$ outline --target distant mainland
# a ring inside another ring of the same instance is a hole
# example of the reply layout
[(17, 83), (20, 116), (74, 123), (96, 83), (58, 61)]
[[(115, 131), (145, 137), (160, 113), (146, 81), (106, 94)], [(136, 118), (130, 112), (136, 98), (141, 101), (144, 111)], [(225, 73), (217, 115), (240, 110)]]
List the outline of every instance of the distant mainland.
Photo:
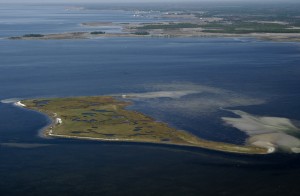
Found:
[(160, 16), (172, 20), (167, 22), (129, 23), (97, 22), (84, 22), (79, 25), (91, 28), (96, 28), (105, 29), (105, 27), (118, 27), (121, 31), (113, 32), (105, 32), (105, 30), (78, 32), (72, 32), (45, 34), (31, 33), (33, 34), (27, 34), (20, 36), (9, 37), (9, 39), (18, 40), (40, 40), (63, 39), (92, 39), (100, 37), (163, 37), (167, 38), (172, 37), (247, 37), (265, 40), (280, 41), (287, 41), (300, 42), (300, 27), (280, 21), (245, 21), (241, 22), (235, 21), (228, 21), (223, 18), (213, 17), (202, 18), (196, 14), (181, 14), (167, 13)]

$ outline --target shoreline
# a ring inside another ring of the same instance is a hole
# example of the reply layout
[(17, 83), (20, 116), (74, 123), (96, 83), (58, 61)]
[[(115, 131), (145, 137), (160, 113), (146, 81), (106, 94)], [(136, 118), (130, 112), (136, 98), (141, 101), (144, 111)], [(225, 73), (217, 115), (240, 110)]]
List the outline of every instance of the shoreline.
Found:
[(20, 107), (24, 107), (22, 108), (26, 107), (26, 105), (21, 103), (21, 101), (18, 101), (14, 103), (14, 105)]
[(266, 155), (275, 153), (277, 151), (270, 151), (268, 148), (267, 151), (264, 153), (250, 153), (234, 151), (224, 150), (216, 149), (212, 148), (204, 147), (193, 145), (182, 144), (164, 143), (162, 141), (162, 143), (146, 141), (135, 141), (131, 139), (115, 139), (95, 138), (90, 137), (70, 136), (66, 135), (46, 134), (45, 132), (45, 136), (48, 138), (50, 137), (48, 136), (55, 138), (74, 139), (79, 140), (88, 140), (93, 141), (108, 142), (112, 142), (114, 143), (121, 142), (140, 144), (150, 144), (167, 146), (182, 147), (191, 147), (200, 149), (209, 150), (217, 152), (230, 153), (248, 155)]
[(35, 108), (27, 107), (22, 107), (24, 108), (32, 110), (43, 114), (47, 116), (50, 120), (50, 124), (44, 127), (40, 130), (40, 134), (46, 138), (64, 138), (84, 140), (88, 140), (108, 142), (126, 142), (150, 144), (160, 144), (164, 145), (193, 147), (205, 149), (230, 153), (241, 154), (269, 154), (275, 152), (268, 149), (250, 145), (237, 145), (228, 143), (209, 141), (211, 140), (205, 140), (194, 135), (186, 131), (178, 130), (177, 131), (182, 134), (178, 136), (186, 142), (164, 141), (154, 141), (150, 139), (144, 138), (137, 139), (133, 138), (104, 138), (100, 137), (78, 136), (62, 134), (54, 133), (55, 127), (61, 125), (57, 123), (57, 114), (51, 111), (47, 111), (39, 110)]
[(267, 148), (262, 147), (267, 150), (266, 152), (262, 153), (250, 153), (235, 151), (224, 150), (211, 148), (189, 144), (191, 145), (185, 144), (177, 144), (173, 143), (161, 142), (141, 141), (136, 141), (132, 139), (117, 139), (97, 138), (90, 137), (76, 136), (65, 135), (55, 134), (54, 135), (53, 130), (51, 127), (56, 125), (55, 122), (55, 118), (50, 117), (48, 114), (38, 111), (39, 113), (44, 114), (51, 119), (51, 123), (47, 126), (41, 129), (42, 138), (50, 139), (57, 138), (69, 139), (82, 140), (94, 141), (105, 142), (121, 143), (122, 142), (140, 144), (150, 144), (159, 145), (179, 147), (191, 147), (219, 152), (228, 153), (240, 154), (247, 155), (265, 155), (272, 154), (276, 152), (276, 149), (274, 148), (271, 150)]
[[(62, 138), (68, 139), (89, 140), (93, 141), (114, 142), (124, 142), (131, 143), (150, 144), (165, 145), (170, 146), (191, 147), (199, 148), (204, 149), (222, 152), (227, 153), (243, 154), (248, 155), (254, 154), (259, 155), (264, 155), (276, 153), (276, 149), (273, 144), (269, 145), (254, 145), (254, 147), (259, 147), (263, 148), (267, 150), (265, 153), (249, 153), (241, 152), (216, 149), (198, 146), (191, 144), (190, 145), (186, 144), (176, 144), (170, 143), (164, 142), (166, 143), (160, 142), (161, 143), (156, 142), (146, 141), (136, 141), (132, 139), (116, 139), (98, 138), (88, 137), (74, 136), (66, 135), (54, 134), (53, 132), (53, 128), (57, 125), (56, 120), (57, 115), (58, 114), (54, 113), (51, 115), (46, 113), (42, 111), (38, 111), (31, 109), (25, 107), (27, 106), (21, 106), (26, 104), (22, 104), (20, 105), (16, 105), (16, 106), (34, 111), (44, 115), (50, 120), (50, 123), (39, 130), (38, 136), (45, 139)], [(194, 136), (200, 139), (203, 139), (196, 136)]]
[(148, 35), (138, 35), (130, 32), (116, 33), (108, 33), (96, 35), (91, 32), (70, 32), (64, 33), (42, 34), (36, 37), (35, 36), (29, 37), (25, 36), (9, 37), (3, 38), (10, 40), (69, 40), (88, 39), (90, 40), (102, 38), (116, 38), (120, 37), (135, 38), (190, 38), (250, 38), (267, 41), (286, 42), (300, 42), (300, 33), (260, 33), (238, 34), (216, 33), (196, 32), (198, 33), (190, 32), (192, 33), (187, 32), (183, 32), (179, 31), (179, 32), (154, 33)]

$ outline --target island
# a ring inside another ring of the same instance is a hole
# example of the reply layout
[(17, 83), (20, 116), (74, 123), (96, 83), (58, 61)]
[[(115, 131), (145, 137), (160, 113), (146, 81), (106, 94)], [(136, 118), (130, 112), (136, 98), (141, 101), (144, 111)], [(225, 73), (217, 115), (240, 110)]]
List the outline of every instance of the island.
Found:
[(174, 128), (163, 122), (160, 122), (148, 116), (136, 111), (128, 110), (127, 107), (134, 103), (122, 99), (122, 97), (102, 96), (90, 96), (88, 97), (45, 98), (23, 100), (17, 104), (23, 107), (43, 113), (51, 118), (52, 122), (43, 132), (46, 136), (68, 138), (106, 141), (123, 142), (133, 142), (150, 143), (172, 145), (198, 147), (213, 150), (236, 153), (251, 154), (269, 154), (268, 149), (249, 145), (238, 145), (226, 143), (204, 140), (186, 131)]

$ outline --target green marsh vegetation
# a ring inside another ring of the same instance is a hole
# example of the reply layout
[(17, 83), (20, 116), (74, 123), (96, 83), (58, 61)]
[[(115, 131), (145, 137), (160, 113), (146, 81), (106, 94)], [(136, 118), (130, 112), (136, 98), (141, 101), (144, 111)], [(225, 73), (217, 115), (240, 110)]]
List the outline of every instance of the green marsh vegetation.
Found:
[[(93, 139), (113, 141), (123, 141), (140, 142), (166, 144), (189, 146), (199, 147), (216, 150), (229, 152), (253, 154), (262, 154), (266, 153), (266, 149), (245, 145), (244, 146), (218, 142), (204, 140), (195, 136), (188, 132), (174, 128), (163, 122), (159, 122), (152, 118), (136, 111), (127, 110), (126, 107), (133, 103), (124, 101), (108, 96), (95, 96), (93, 97), (78, 97), (60, 98), (42, 99), (22, 100), (27, 108), (41, 112), (46, 114), (53, 119), (53, 123), (45, 131), (46, 134), (56, 137), (67, 137), (85, 139)], [(62, 120), (62, 123), (55, 123), (58, 118)]]

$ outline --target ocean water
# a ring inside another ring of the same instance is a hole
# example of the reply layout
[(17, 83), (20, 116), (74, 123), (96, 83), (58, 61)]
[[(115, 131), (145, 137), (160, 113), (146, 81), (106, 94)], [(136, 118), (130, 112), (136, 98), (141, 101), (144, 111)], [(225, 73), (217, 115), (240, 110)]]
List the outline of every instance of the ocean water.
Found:
[[(241, 131), (224, 125), (220, 117), (234, 115), (219, 108), (224, 107), (238, 109), (257, 115), (277, 116), (292, 119), (296, 122), (300, 120), (299, 100), (300, 68), (300, 44), (268, 42), (249, 39), (221, 38), (217, 39), (185, 38), (160, 39), (155, 38), (106, 38), (94, 40), (50, 40), (42, 41), (0, 40), (0, 100), (42, 97), (85, 96), (92, 95), (121, 94), (175, 91), (195, 91), (195, 94), (189, 94), (179, 99), (172, 97), (160, 97), (134, 100), (136, 105), (128, 109), (136, 109), (178, 128), (187, 130), (203, 138), (240, 144), (245, 141), (246, 135)], [(300, 189), (297, 180), (300, 176), (300, 156), (295, 154), (277, 154), (258, 156), (237, 155), (187, 147), (171, 147), (160, 145), (100, 142), (62, 139), (46, 139), (38, 136), (39, 131), (50, 122), (46, 116), (5, 103), (0, 103), (0, 196), (23, 195), (215, 195), (298, 195)], [(63, 23), (79, 23), (68, 16), (57, 15), (57, 8), (43, 8), (47, 11), (30, 12), (32, 16), (24, 20), (33, 21), (43, 13), (63, 19)], [(19, 19), (15, 19), (11, 27), (0, 26), (1, 36), (5, 37), (18, 28), (23, 29), (27, 32), (34, 30), (41, 24), (27, 24), (22, 27), (18, 25)], [(105, 12), (109, 18), (115, 18), (121, 14)], [(43, 31), (53, 28), (47, 24)], [(13, 17), (7, 12), (8, 19), (12, 21)], [(69, 30), (75, 30), (72, 24)]]
[(110, 25), (103, 27), (94, 27), (82, 26), (81, 23), (88, 22), (108, 22), (117, 23), (132, 22), (136, 23), (158, 21), (165, 21), (167, 20), (158, 17), (157, 13), (145, 13), (139, 16), (135, 16), (135, 11), (126, 11), (117, 9), (109, 10), (105, 7), (100, 6), (96, 10), (92, 9), (94, 6), (70, 5), (36, 4), (35, 5), (29, 4), (6, 4), (2, 3), (0, 9), (0, 37), (21, 36), (25, 34), (38, 33), (52, 33), (75, 32), (96, 31), (98, 30), (117, 33), (123, 30), (117, 25)]

